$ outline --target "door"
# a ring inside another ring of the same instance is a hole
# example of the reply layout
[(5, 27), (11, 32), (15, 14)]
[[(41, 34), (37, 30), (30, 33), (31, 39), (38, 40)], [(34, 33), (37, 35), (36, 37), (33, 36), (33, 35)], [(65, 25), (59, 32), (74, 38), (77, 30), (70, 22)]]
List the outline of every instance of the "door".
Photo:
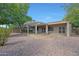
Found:
[(59, 33), (65, 33), (65, 28), (66, 27), (63, 26), (59, 27)]

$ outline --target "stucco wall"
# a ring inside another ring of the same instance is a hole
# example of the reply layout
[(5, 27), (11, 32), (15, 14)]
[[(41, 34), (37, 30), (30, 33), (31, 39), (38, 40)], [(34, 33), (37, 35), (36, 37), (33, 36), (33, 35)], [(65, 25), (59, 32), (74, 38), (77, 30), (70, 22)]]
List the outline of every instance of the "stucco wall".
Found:
[[(66, 24), (62, 24), (62, 25), (51, 25), (51, 26), (53, 26), (53, 31), (49, 31), (49, 33), (59, 33), (59, 27), (65, 27), (65, 33), (67, 29), (66, 29)], [(50, 25), (49, 26), (50, 26)]]

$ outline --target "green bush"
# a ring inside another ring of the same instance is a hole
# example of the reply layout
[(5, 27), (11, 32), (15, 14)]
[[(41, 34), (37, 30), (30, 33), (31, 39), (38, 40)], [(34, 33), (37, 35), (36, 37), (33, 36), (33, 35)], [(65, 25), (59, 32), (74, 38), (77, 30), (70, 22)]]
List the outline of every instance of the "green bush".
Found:
[(0, 28), (0, 46), (2, 46), (6, 44), (4, 43), (8, 40), (7, 39), (9, 36), (11, 32), (11, 29), (7, 28), (9, 29), (4, 28)]

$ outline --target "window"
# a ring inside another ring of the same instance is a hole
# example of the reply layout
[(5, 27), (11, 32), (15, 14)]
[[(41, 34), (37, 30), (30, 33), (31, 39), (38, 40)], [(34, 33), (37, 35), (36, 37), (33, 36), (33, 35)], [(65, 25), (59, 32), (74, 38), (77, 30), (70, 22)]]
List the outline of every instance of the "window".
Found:
[(65, 32), (65, 27), (62, 27), (62, 30), (64, 34)]
[(53, 31), (53, 27), (48, 27), (48, 31)]
[(59, 33), (61, 33), (61, 27), (59, 27)]
[(42, 28), (42, 32), (45, 32), (45, 28)]
[(60, 28), (59, 26), (59, 33), (65, 33), (65, 27), (61, 26)]

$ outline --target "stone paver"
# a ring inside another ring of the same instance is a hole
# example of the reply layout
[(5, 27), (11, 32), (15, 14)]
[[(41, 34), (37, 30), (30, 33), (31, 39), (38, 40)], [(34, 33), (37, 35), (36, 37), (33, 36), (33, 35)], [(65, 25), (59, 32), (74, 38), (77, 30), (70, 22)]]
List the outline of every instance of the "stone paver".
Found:
[(12, 35), (14, 36), (9, 37), (8, 41), (5, 46), (1, 47), (0, 48), (0, 55), (3, 56), (79, 56), (79, 37), (70, 37), (60, 36), (46, 35), (43, 34), (39, 35), (30, 35), (16, 34), (17, 35), (13, 34)]

